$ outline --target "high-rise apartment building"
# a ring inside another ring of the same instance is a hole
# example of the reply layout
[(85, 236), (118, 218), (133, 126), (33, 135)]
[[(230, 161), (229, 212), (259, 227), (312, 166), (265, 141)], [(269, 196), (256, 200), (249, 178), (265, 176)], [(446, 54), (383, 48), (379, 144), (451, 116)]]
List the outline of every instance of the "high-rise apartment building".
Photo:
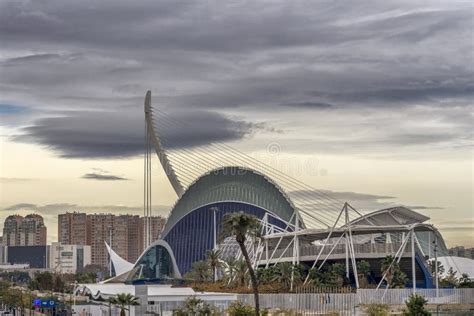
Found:
[(8, 246), (33, 246), (46, 245), (47, 237), (47, 229), (41, 216), (37, 214), (31, 214), (24, 217), (17, 215), (13, 215), (9, 216), (5, 219), (3, 233), (3, 245)]
[(58, 215), (58, 238), (63, 244), (76, 245), (87, 245), (87, 217), (85, 213), (72, 212), (74, 213), (67, 213)]
[[(58, 215), (58, 241), (62, 244), (91, 245), (91, 263), (106, 267), (109, 259), (104, 241), (108, 243), (116, 253), (129, 262), (135, 262), (144, 249), (144, 219), (136, 215), (91, 214), (79, 213), (67, 213)], [(156, 240), (164, 227), (165, 219), (161, 217), (151, 217), (150, 223), (152, 238)]]

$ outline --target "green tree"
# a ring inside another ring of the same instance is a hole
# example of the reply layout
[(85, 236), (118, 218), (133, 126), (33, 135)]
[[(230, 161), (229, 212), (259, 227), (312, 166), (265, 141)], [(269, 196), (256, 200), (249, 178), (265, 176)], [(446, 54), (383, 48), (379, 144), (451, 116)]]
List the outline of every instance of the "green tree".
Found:
[(2, 301), (8, 308), (13, 309), (19, 308), (21, 311), (21, 315), (23, 315), (23, 312), (26, 305), (25, 298), (26, 300), (27, 296), (22, 294), (24, 293), (20, 290), (15, 288), (9, 288), (5, 291), (3, 291), (2, 296)]
[(330, 268), (330, 272), (333, 277), (336, 286), (341, 287), (343, 286), (345, 273), (345, 268), (343, 264), (337, 263), (333, 263)]
[(223, 237), (235, 236), (236, 241), (239, 245), (242, 254), (246, 262), (250, 277), (255, 301), (255, 314), (258, 316), (260, 315), (259, 303), (258, 286), (256, 275), (251, 262), (245, 243), (248, 237), (253, 238), (258, 238), (260, 235), (260, 223), (257, 217), (241, 212), (225, 214), (222, 223), (222, 227)]
[(422, 296), (415, 293), (415, 294), (410, 295), (410, 296), (406, 302), (406, 307), (408, 308), (404, 310), (404, 315), (409, 316), (418, 316), (431, 315), (431, 313), (426, 310), (425, 306), (428, 301)]
[(456, 287), (459, 285), (459, 281), (457, 277), (456, 276), (457, 272), (455, 271), (454, 271), (453, 267), (450, 267), (447, 273), (447, 276), (441, 279), (441, 282), (440, 282), (442, 286), (451, 287)]
[(208, 262), (204, 261), (197, 261), (192, 264), (191, 270), (184, 276), (198, 282), (206, 282), (210, 280), (211, 278), (211, 271)]
[(275, 281), (279, 282), (279, 283), (283, 284), (285, 289), (289, 289), (291, 285), (291, 280), (292, 276), (293, 266), (290, 262), (281, 262), (283, 263), (278, 263), (275, 267)]
[(391, 287), (394, 288), (405, 288), (407, 283), (408, 283), (408, 278), (406, 274), (402, 271), (400, 269), (396, 269), (398, 270), (395, 270), (393, 275)]
[(326, 285), (325, 280), (325, 276), (323, 271), (319, 270), (316, 268), (311, 268), (308, 273), (309, 273), (308, 282), (312, 285), (320, 287)]
[(225, 259), (223, 264), (221, 265), (225, 268), (223, 269), (224, 273), (224, 281), (230, 285), (231, 285), (234, 280), (236, 272), (236, 265), (237, 261), (235, 257), (232, 256)]
[(3, 271), (5, 272), (0, 272), (0, 279), (4, 279), (9, 281), (10, 282), (15, 284), (19, 284), (23, 285), (24, 284), (28, 284), (28, 283), (31, 279), (28, 273), (29, 272), (17, 271)]
[(213, 282), (216, 282), (217, 280), (217, 271), (218, 269), (221, 265), (220, 256), (221, 252), (218, 250), (209, 250), (207, 253), (207, 259), (212, 272), (212, 276)]
[(38, 285), (38, 290), (43, 291), (52, 291), (53, 289), (53, 282), (54, 284), (53, 276), (50, 272), (46, 271), (44, 272), (39, 272), (35, 274), (35, 279)]
[(259, 284), (269, 284), (276, 281), (278, 278), (276, 268), (275, 266), (270, 266), (267, 268), (258, 268), (257, 273), (257, 277)]
[(59, 274), (55, 274), (53, 277), (53, 291), (57, 292), (61, 292), (65, 291), (66, 287), (66, 285), (61, 275)]
[(371, 267), (369, 262), (365, 260), (362, 260), (357, 262), (357, 269), (360, 286), (362, 288), (367, 288), (368, 284), (368, 276), (370, 275), (371, 271)]
[(297, 284), (301, 283), (302, 279), (302, 275), (300, 267), (289, 262), (285, 262), (279, 263), (275, 266), (273, 280), (272, 280), (284, 285), (285, 290), (290, 290), (292, 281), (293, 281), (293, 284)]
[(393, 282), (393, 278), (395, 273), (395, 271), (399, 270), (399, 265), (398, 263), (393, 256), (390, 255), (385, 257), (382, 261), (381, 266), (381, 270), (382, 274), (386, 273), (385, 278), (389, 286), (392, 286)]
[(468, 274), (464, 273), (463, 273), (461, 277), (460, 279), (459, 277), (459, 287), (464, 288), (472, 288), (474, 287), (474, 283), (471, 279)]
[(235, 277), (237, 286), (245, 286), (247, 278), (247, 273), (248, 267), (245, 261), (241, 260), (237, 260), (235, 264)]
[(81, 273), (76, 273), (75, 278), (75, 280), (79, 283), (95, 283), (96, 281), (96, 273), (92, 272), (79, 272)]
[(125, 316), (126, 314), (125, 310), (128, 310), (130, 315), (130, 306), (135, 306), (139, 305), (139, 299), (136, 297), (128, 293), (121, 293), (109, 299), (109, 303), (117, 306), (120, 310), (120, 316)]
[[(429, 262), (428, 260), (428, 266), (430, 272), (434, 280), (435, 276), (435, 272), (436, 268), (435, 260), (430, 260)], [(445, 269), (443, 265), (438, 261), (438, 265), (437, 263), (438, 269), (438, 277), (442, 275), (445, 271)]]

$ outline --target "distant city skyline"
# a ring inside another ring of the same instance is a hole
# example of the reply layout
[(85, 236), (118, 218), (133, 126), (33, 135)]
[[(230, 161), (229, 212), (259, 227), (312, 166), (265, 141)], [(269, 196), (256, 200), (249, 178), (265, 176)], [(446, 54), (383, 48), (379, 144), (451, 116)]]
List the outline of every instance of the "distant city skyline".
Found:
[[(2, 46), (0, 57), (0, 223), (10, 214), (41, 213), (48, 228), (48, 243), (57, 239), (57, 214), (68, 211), (128, 213), (138, 215), (143, 214), (143, 96), (148, 89), (152, 90), (154, 105), (171, 117), (195, 123), (178, 131), (165, 127), (175, 148), (185, 150), (214, 141), (226, 142), (248, 154), (268, 162), (315, 188), (325, 190), (363, 210), (375, 210), (394, 205), (405, 205), (431, 218), (450, 246), (473, 246), (474, 234), (472, 135), (474, 84), (473, 78), (472, 5), (466, 1), (433, 2), (423, 1), (316, 2), (309, 7), (306, 1), (274, 1), (270, 6), (264, 2), (219, 2), (127, 1), (76, 2), (66, 5), (56, 0), (46, 3), (7, 1), (0, 3), (0, 39)], [(157, 159), (152, 157), (154, 215), (165, 216), (177, 199)]]

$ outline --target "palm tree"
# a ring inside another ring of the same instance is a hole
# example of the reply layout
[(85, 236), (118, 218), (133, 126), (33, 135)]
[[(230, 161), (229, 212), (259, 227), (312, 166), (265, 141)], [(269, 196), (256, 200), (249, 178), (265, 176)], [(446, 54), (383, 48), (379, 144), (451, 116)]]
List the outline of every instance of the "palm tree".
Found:
[(284, 285), (285, 289), (290, 289), (291, 285), (292, 275), (294, 266), (289, 262), (284, 262), (276, 265), (276, 281)]
[(371, 271), (371, 268), (369, 262), (365, 260), (360, 260), (362, 261), (357, 262), (357, 269), (359, 281), (362, 288), (366, 288), (368, 284), (368, 282), (367, 278), (369, 275)]
[(236, 267), (237, 261), (235, 257), (232, 256), (225, 259), (223, 264), (224, 268), (224, 275), (226, 282), (230, 283), (231, 282), (233, 281), (236, 273)]
[(321, 271), (316, 268), (312, 268), (308, 271), (309, 277), (309, 283), (313, 285), (318, 287), (325, 286), (325, 279), (326, 279), (323, 271)]
[(210, 267), (211, 267), (213, 279), (213, 283), (217, 281), (217, 270), (221, 265), (221, 263), (219, 257), (221, 252), (218, 250), (216, 250), (212, 249), (214, 250), (209, 250), (207, 253), (207, 259)]
[(399, 270), (399, 266), (398, 264), (393, 256), (389, 255), (390, 256), (387, 256), (382, 260), (381, 269), (382, 274), (386, 273), (386, 276), (387, 284), (391, 286), (393, 278), (395, 271)]
[(273, 282), (277, 279), (277, 272), (275, 266), (269, 266), (268, 268), (264, 268), (264, 267), (258, 269), (257, 271), (257, 275), (259, 284), (269, 284)]
[(245, 286), (246, 281), (247, 277), (247, 273), (248, 267), (245, 261), (243, 260), (237, 260), (235, 264), (235, 278), (237, 282), (236, 282), (238, 286)]
[(225, 215), (222, 221), (222, 231), (223, 237), (235, 236), (236, 241), (239, 245), (242, 254), (245, 260), (249, 272), (254, 294), (256, 316), (259, 316), (259, 300), (257, 279), (245, 245), (248, 236), (252, 238), (257, 238), (260, 234), (260, 223), (258, 218), (255, 216), (242, 212), (230, 213)]
[(127, 310), (127, 305), (128, 307), (129, 313), (130, 315), (130, 306), (134, 306), (139, 305), (139, 299), (136, 297), (128, 293), (120, 293), (115, 296), (110, 298), (109, 301), (110, 304), (117, 305), (120, 309), (120, 316), (124, 316), (126, 315), (125, 310)]
[(204, 261), (197, 261), (192, 264), (192, 266), (191, 271), (188, 272), (186, 277), (188, 277), (196, 281), (201, 282), (209, 281), (211, 274), (210, 268), (208, 262)]
[(345, 269), (343, 265), (339, 263), (333, 263), (330, 268), (331, 274), (334, 278), (337, 285), (337, 286), (342, 287), (344, 282)]

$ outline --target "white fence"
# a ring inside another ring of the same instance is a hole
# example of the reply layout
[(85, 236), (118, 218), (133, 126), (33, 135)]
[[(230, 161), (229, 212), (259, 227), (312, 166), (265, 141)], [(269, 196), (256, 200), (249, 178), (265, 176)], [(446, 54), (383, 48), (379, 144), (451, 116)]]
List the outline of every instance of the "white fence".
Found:
[[(474, 288), (460, 288), (458, 289), (438, 289), (438, 295), (436, 289), (417, 289), (416, 293), (423, 296), (428, 300), (428, 304), (474, 304)], [(385, 291), (384, 289), (375, 290), (371, 289), (360, 289), (356, 292), (360, 300), (366, 304), (373, 303), (380, 303), (392, 305), (400, 305), (404, 304), (408, 297), (413, 293), (413, 289), (390, 289)]]
[[(413, 293), (413, 289), (390, 289), (386, 290), (382, 289), (377, 290), (373, 289), (361, 289), (354, 293), (309, 293), (287, 294), (260, 294), (260, 304), (261, 308), (290, 310), (297, 311), (303, 314), (308, 314), (317, 313), (324, 314), (337, 311), (341, 315), (353, 315), (358, 307), (365, 304), (378, 303), (392, 305), (404, 305), (407, 298)], [(423, 296), (428, 300), (428, 304), (440, 304), (444, 305), (455, 304), (474, 304), (474, 289), (469, 288), (463, 289), (439, 289), (437, 294), (435, 289), (417, 289), (417, 293)], [(253, 295), (249, 294), (241, 294), (236, 297), (245, 303), (253, 305), (254, 301)]]

